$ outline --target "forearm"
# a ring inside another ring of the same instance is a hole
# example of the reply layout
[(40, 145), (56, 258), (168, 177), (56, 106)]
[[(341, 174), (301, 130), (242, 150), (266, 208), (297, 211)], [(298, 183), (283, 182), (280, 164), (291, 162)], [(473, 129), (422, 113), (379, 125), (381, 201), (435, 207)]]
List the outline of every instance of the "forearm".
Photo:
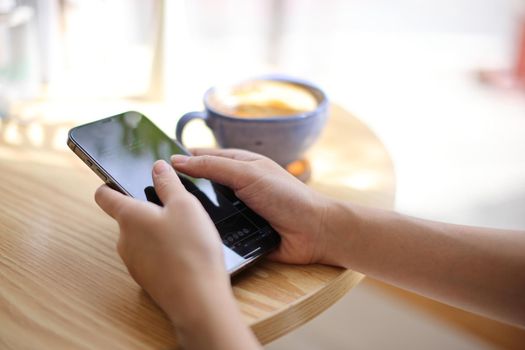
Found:
[(331, 240), (327, 245), (333, 253), (324, 262), (354, 269), (370, 276), (464, 309), (508, 322), (525, 326), (525, 232), (487, 229), (439, 223), (417, 219), (392, 212), (364, 208), (335, 201), (325, 221), (327, 228), (325, 234)]
[(219, 350), (226, 349), (231, 350), (240, 349), (261, 349), (260, 345), (248, 326), (244, 322), (234, 298), (229, 285), (224, 285), (221, 280), (218, 284), (212, 280), (206, 280), (205, 284), (191, 289), (191, 299), (184, 303), (184, 309), (168, 310), (168, 314), (175, 315), (172, 319), (177, 331), (178, 340), (184, 349), (215, 349)]

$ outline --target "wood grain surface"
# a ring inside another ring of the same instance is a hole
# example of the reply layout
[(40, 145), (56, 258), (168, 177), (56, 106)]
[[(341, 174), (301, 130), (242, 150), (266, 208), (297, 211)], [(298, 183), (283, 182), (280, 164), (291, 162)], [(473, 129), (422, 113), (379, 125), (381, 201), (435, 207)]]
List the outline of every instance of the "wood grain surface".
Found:
[[(129, 276), (115, 249), (118, 233), (118, 226), (95, 205), (92, 195), (101, 182), (74, 154), (65, 149), (65, 130), (71, 126), (66, 123), (48, 124), (41, 126), (45, 132), (36, 142), (30, 126), (6, 120), (0, 122), (0, 349), (176, 349), (175, 333), (164, 314)], [(330, 306), (360, 281), (364, 276), (353, 271), (319, 265), (303, 266), (285, 265), (264, 261), (232, 280), (234, 292), (245, 319), (262, 343), (266, 343), (286, 333), (311, 319)], [(382, 144), (364, 124), (337, 106), (332, 106), (331, 116), (322, 138), (307, 155), (312, 167), (311, 187), (335, 197), (382, 208), (392, 208), (394, 201), (395, 181), (392, 163)]]

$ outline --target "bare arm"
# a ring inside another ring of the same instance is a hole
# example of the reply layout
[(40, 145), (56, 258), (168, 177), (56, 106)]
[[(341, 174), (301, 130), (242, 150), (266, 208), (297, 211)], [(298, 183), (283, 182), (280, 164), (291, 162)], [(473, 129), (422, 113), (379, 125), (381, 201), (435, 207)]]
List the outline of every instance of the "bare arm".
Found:
[(327, 244), (331, 253), (326, 255), (325, 262), (354, 269), (373, 277), (460, 308), (506, 322), (525, 326), (525, 232), (481, 228), (448, 224), (423, 220), (391, 212), (360, 207), (351, 204), (332, 201), (330, 205), (325, 222), (325, 236), (331, 241)]
[(488, 229), (453, 225), (422, 220), (387, 211), (361, 207), (353, 204), (332, 200), (314, 192), (267, 158), (249, 152), (236, 150), (195, 150), (196, 157), (175, 156), (172, 160), (176, 168), (193, 176), (209, 178), (233, 188), (240, 199), (270, 222), (282, 236), (282, 242), (278, 250), (271, 257), (276, 260), (291, 263), (308, 263), (317, 262), (350, 268), (406, 289), (412, 290), (431, 298), (500, 320), (525, 327), (525, 232)]

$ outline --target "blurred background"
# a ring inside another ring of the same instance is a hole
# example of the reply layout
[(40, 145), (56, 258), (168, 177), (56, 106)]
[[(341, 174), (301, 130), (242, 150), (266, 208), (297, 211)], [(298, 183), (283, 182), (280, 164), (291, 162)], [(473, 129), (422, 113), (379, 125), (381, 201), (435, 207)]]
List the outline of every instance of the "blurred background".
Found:
[[(213, 85), (268, 73), (286, 73), (314, 81), (326, 90), (331, 100), (361, 119), (378, 135), (390, 153), (395, 166), (397, 186), (396, 211), (435, 220), (503, 228), (525, 229), (525, 97), (523, 65), (525, 54), (525, 0), (269, 0), (0, 0), (0, 134), (4, 144), (30, 143), (35, 147), (49, 147), (57, 151), (65, 151), (65, 137), (69, 126), (131, 109), (142, 110), (172, 136), (177, 119), (185, 112), (202, 108), (201, 98), (205, 90)], [(399, 348), (408, 349), (517, 349), (525, 347), (525, 332), (460, 311), (368, 279), (335, 306), (310, 323), (269, 345), (268, 349), (304, 348), (359, 349)], [(482, 78), (493, 72), (506, 72), (517, 79), (493, 85)]]

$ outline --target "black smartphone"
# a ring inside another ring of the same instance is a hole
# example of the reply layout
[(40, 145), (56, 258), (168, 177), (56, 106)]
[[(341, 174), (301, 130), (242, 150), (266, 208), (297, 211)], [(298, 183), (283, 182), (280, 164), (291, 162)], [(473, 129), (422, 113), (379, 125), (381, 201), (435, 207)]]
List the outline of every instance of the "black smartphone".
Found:
[[(154, 190), (151, 174), (153, 164), (156, 160), (163, 159), (170, 163), (170, 156), (174, 154), (190, 154), (183, 146), (169, 137), (146, 117), (138, 112), (130, 111), (76, 127), (69, 131), (68, 144), (72, 151), (106, 183), (112, 188), (132, 197), (162, 205)], [(215, 224), (223, 242), (223, 247), (227, 271), (231, 274), (238, 272), (278, 246), (281, 237), (266, 221), (254, 212), (235, 196), (232, 190), (227, 187), (203, 178), (193, 178), (178, 172), (179, 177), (187, 190), (199, 200)]]

